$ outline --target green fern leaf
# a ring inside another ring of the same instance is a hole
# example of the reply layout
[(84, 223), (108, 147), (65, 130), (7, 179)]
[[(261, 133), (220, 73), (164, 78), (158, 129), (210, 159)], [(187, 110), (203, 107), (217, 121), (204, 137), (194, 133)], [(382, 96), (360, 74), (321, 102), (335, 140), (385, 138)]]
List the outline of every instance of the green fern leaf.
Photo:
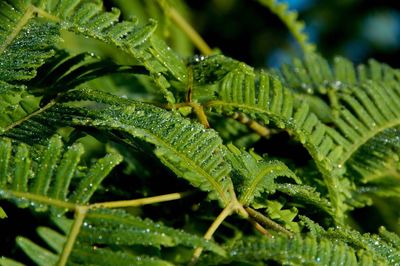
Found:
[(169, 101), (174, 101), (173, 97), (167, 89), (171, 86), (169, 81), (167, 81), (166, 76), (173, 76), (177, 81), (185, 83), (187, 77), (185, 64), (159, 37), (153, 34), (156, 28), (157, 24), (154, 20), (150, 20), (145, 26), (139, 26), (136, 22), (128, 21), (118, 22), (120, 13), (118, 9), (113, 8), (110, 12), (105, 12), (101, 2), (90, 2), (81, 0), (70, 3), (61, 2), (53, 6), (48, 5), (44, 6), (39, 5), (40, 8), (44, 8), (45, 11), (54, 16), (61, 22), (61, 27), (66, 30), (99, 40), (106, 43), (117, 47), (142, 63), (151, 73), (156, 74), (154, 77), (156, 82), (164, 93)]
[(91, 244), (118, 245), (139, 245), (159, 247), (161, 246), (170, 247), (180, 245), (191, 247), (197, 247), (201, 246), (207, 250), (215, 252), (220, 255), (224, 255), (224, 250), (214, 243), (188, 233), (170, 228), (158, 223), (155, 223), (149, 219), (143, 220), (137, 217), (130, 215), (124, 211), (120, 210), (98, 209), (99, 210), (90, 211), (87, 215), (85, 222), (78, 238), (79, 241)]
[[(396, 85), (400, 71), (371, 60), (368, 66), (360, 65), (357, 71), (349, 60), (337, 58), (332, 70), (326, 60), (315, 54), (310, 54), (305, 57), (304, 61), (295, 60), (292, 67), (284, 66), (281, 71), (284, 82), (291, 88), (307, 87), (324, 94), (328, 93), (336, 110), (336, 114), (333, 120), (337, 127), (337, 132), (330, 132), (332, 136), (342, 148), (340, 159), (336, 162), (342, 166), (347, 165), (350, 169), (352, 175), (357, 175), (364, 182), (372, 176), (379, 176), (379, 172), (385, 172), (385, 162), (392, 160), (398, 161), (399, 146), (397, 141), (400, 113), (398, 106), (400, 102), (400, 95)], [(375, 147), (374, 152), (370, 152), (370, 146)]]
[(267, 161), (255, 153), (242, 151), (231, 144), (227, 148), (231, 151), (226, 155), (234, 170), (233, 172), (238, 174), (237, 178), (233, 177), (235, 188), (238, 192), (238, 198), (241, 203), (246, 206), (251, 205), (255, 197), (260, 196), (262, 192), (271, 193), (275, 191), (276, 185), (274, 181), (277, 177), (282, 176), (292, 178), (297, 182), (301, 182), (293, 172), (284, 164), (278, 161)]
[[(193, 123), (177, 115), (150, 105), (126, 100), (96, 91), (86, 90), (80, 90), (66, 95), (65, 100), (71, 101), (78, 100), (89, 100), (105, 104), (106, 108), (90, 112), (83, 110), (64, 108), (60, 105), (56, 111), (44, 113), (45, 119), (75, 126), (95, 127), (106, 132), (118, 131), (124, 134), (123, 140), (129, 144), (133, 144), (136, 138), (142, 139), (156, 146), (155, 154), (162, 162), (179, 176), (185, 178), (195, 186), (211, 193), (211, 197), (218, 199), (225, 205), (229, 203), (228, 188), (232, 185), (229, 177), (230, 167), (224, 158), (226, 151), (219, 136), (212, 130), (207, 130), (199, 124)], [(114, 114), (118, 114), (117, 119)], [(72, 110), (73, 114), (69, 114)]]
[(344, 138), (322, 123), (314, 113), (310, 112), (309, 106), (305, 103), (295, 107), (293, 93), (288, 89), (282, 86), (282, 83), (276, 78), (265, 73), (257, 74), (236, 70), (227, 74), (218, 85), (219, 85), (215, 90), (215, 95), (214, 99), (205, 103), (208, 108), (220, 113), (228, 113), (236, 111), (246, 114), (250, 118), (267, 124), (271, 121), (280, 128), (285, 128), (299, 138), (314, 159), (321, 170), (330, 171), (334, 169), (339, 172), (343, 170), (337, 168), (336, 162), (341, 155), (343, 149), (334, 146), (340, 144), (347, 144)]

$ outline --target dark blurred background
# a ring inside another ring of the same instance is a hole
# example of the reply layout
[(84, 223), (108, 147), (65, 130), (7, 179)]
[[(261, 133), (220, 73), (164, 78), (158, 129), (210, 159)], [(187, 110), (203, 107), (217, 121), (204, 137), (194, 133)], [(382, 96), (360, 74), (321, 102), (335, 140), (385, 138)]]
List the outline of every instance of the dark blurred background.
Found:
[[(290, 10), (297, 10), (301, 19), (306, 23), (305, 31), (309, 36), (311, 41), (317, 45), (318, 52), (328, 58), (338, 55), (344, 56), (356, 63), (366, 62), (370, 57), (395, 67), (400, 67), (399, 57), (400, 53), (400, 1), (386, 0), (335, 0), (331, 1), (311, 0), (277, 0), (278, 2), (287, 3)], [(211, 0), (205, 1), (189, 0), (185, 2), (192, 8), (192, 23), (205, 39), (212, 47), (221, 49), (223, 53), (257, 67), (275, 67), (289, 61), (292, 56), (301, 56), (299, 48), (289, 32), (275, 15), (255, 1), (233, 0)]]

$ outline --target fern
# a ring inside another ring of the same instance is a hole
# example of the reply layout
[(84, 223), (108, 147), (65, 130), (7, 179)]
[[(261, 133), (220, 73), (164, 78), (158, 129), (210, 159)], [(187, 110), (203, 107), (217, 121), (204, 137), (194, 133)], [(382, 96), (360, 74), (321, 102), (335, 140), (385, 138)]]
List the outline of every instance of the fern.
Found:
[[(395, 139), (398, 134), (398, 126), (399, 110), (396, 106), (400, 98), (395, 84), (398, 75), (398, 71), (378, 62), (371, 60), (368, 66), (360, 65), (356, 70), (348, 60), (337, 58), (332, 70), (327, 61), (316, 55), (308, 55), (303, 62), (298, 60), (292, 66), (298, 70), (289, 72), (290, 67), (286, 66), (282, 69), (282, 75), (286, 84), (293, 88), (301, 88), (304, 84), (312, 90), (323, 94), (327, 93), (334, 108), (334, 117), (332, 121), (337, 127), (336, 131), (347, 139), (347, 141), (335, 134), (338, 141), (342, 142), (343, 151), (338, 164), (342, 166), (347, 166), (349, 176), (356, 177), (358, 181), (366, 182), (385, 177), (385, 173), (392, 171), (396, 177), (396, 166), (398, 159), (398, 143)], [(371, 153), (370, 147), (376, 147)], [(304, 81), (301, 86), (298, 81)]]
[(309, 43), (308, 42), (308, 36), (303, 33), (304, 23), (297, 21), (298, 13), (291, 11), (287, 11), (288, 7), (286, 3), (279, 3), (279, 1), (273, 0), (258, 0), (259, 3), (269, 8), (271, 12), (277, 15), (290, 31), (293, 36), (299, 44), (305, 54), (313, 52), (315, 50), (315, 46)]
[[(137, 137), (155, 145), (155, 154), (162, 162), (179, 176), (187, 179), (194, 185), (206, 191), (213, 192), (215, 198), (219, 199), (225, 206), (228, 202), (230, 197), (228, 192), (231, 182), (229, 177), (230, 167), (224, 160), (225, 149), (218, 135), (212, 130), (206, 130), (200, 125), (192, 123), (178, 116), (152, 106), (141, 103), (127, 101), (123, 104), (120, 99), (98, 92), (94, 93), (89, 90), (83, 90), (66, 95), (67, 101), (80, 100), (90, 100), (104, 103), (109, 107), (90, 112), (83, 111), (80, 115), (75, 113), (67, 115), (68, 109), (56, 109), (54, 114), (48, 111), (46, 119), (60, 117), (55, 121), (76, 126), (89, 126), (108, 131), (119, 131), (126, 136), (124, 141), (131, 145)], [(120, 114), (119, 121), (112, 115), (116, 112)], [(95, 119), (87, 119), (90, 115)]]
[[(275, 1), (257, 1), (271, 10), (288, 28), (303, 50), (303, 57), (279, 69), (261, 70), (229, 57), (209, 46), (186, 20), (192, 15), (183, 0), (144, 1), (34, 0), (7, 0), (0, 3), (0, 203), (1, 233), (5, 240), (0, 249), (0, 265), (182, 265), (187, 263), (205, 265), (255, 265), (274, 264), (297, 265), (396, 265), (400, 263), (398, 230), (400, 177), (400, 110), (399, 71), (375, 60), (355, 68), (349, 60), (339, 57), (331, 64), (314, 52), (314, 46), (310, 44), (295, 11), (289, 11), (286, 4)], [(377, 224), (356, 218), (364, 213), (373, 214)], [(192, 47), (196, 48), (204, 55), (194, 55)], [(19, 219), (20, 213), (30, 218)], [(33, 235), (30, 228), (38, 228)]]
[[(315, 114), (309, 111), (309, 106), (305, 103), (295, 108), (294, 103), (293, 94), (288, 89), (284, 88), (279, 80), (272, 76), (266, 73), (257, 74), (248, 68), (241, 68), (233, 70), (225, 75), (214, 93), (214, 99), (210, 101), (206, 102), (206, 106), (218, 112), (228, 112), (238, 111), (247, 114), (250, 118), (255, 119), (267, 124), (271, 121), (281, 128), (286, 128), (295, 134), (305, 146), (321, 167), (328, 169), (336, 168), (335, 162), (340, 155), (340, 151), (334, 149), (335, 140), (327, 133), (332, 131), (322, 123)], [(336, 141), (343, 141), (341, 138)]]

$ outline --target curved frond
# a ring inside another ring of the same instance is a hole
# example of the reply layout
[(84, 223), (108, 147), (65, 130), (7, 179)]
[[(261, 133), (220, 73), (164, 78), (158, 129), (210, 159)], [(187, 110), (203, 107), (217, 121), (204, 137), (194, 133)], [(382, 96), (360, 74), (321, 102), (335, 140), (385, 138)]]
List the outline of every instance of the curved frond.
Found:
[(166, 77), (171, 77), (180, 82), (186, 82), (187, 77), (185, 64), (165, 43), (162, 39), (152, 33), (156, 30), (157, 23), (152, 19), (145, 25), (140, 25), (135, 21), (125, 21), (119, 22), (120, 11), (114, 7), (110, 12), (105, 12), (101, 2), (97, 2), (81, 0), (70, 2), (60, 2), (53, 6), (48, 5), (39, 7), (53, 16), (59, 21), (62, 28), (115, 46), (143, 64), (154, 76), (156, 82), (165, 93), (168, 101), (174, 101), (173, 97), (167, 90), (171, 85)]
[[(370, 171), (371, 167), (370, 161), (378, 162), (377, 157), (386, 158), (390, 157), (394, 161), (398, 160), (398, 143), (396, 133), (390, 133), (399, 125), (400, 109), (396, 107), (400, 102), (400, 95), (395, 84), (389, 82), (383, 83), (365, 82), (360, 86), (350, 86), (345, 90), (340, 91), (338, 104), (341, 108), (333, 120), (337, 128), (328, 127), (310, 110), (310, 106), (305, 102), (298, 103), (292, 91), (285, 87), (275, 77), (265, 73), (256, 73), (250, 70), (235, 69), (227, 74), (222, 80), (212, 87), (214, 91), (214, 99), (205, 102), (205, 106), (216, 112), (227, 114), (234, 112), (242, 112), (252, 119), (266, 123), (272, 122), (297, 137), (307, 149), (324, 177), (334, 208), (343, 210), (347, 208), (344, 202), (353, 188), (349, 181), (339, 177), (345, 172), (346, 166), (357, 170), (358, 173)], [(373, 157), (368, 150), (371, 143), (375, 148)], [(314, 69), (315, 75), (319, 74), (318, 69)], [(366, 153), (361, 147), (366, 147)]]
[(37, 210), (44, 210), (48, 208), (44, 205), (35, 203), (35, 197), (42, 202), (51, 202), (56, 201), (61, 205), (68, 209), (77, 204), (82, 204), (87, 203), (98, 187), (103, 179), (109, 174), (112, 169), (122, 161), (122, 157), (118, 153), (109, 154), (95, 162), (90, 168), (83, 170), (84, 176), (77, 184), (74, 190), (70, 191), (71, 180), (76, 176), (77, 168), (84, 150), (82, 145), (78, 143), (65, 147), (59, 135), (55, 135), (48, 142), (47, 146), (42, 147), (42, 156), (37, 158), (35, 148), (22, 143), (14, 143), (5, 137), (0, 140), (0, 169), (1, 173), (0, 180), (0, 194), (2, 198), (6, 198), (17, 202), (22, 207), (32, 206)]
[(269, 8), (271, 12), (277, 15), (280, 19), (286, 26), (289, 30), (300, 46), (305, 54), (313, 52), (315, 49), (315, 45), (309, 43), (307, 34), (303, 33), (304, 27), (304, 23), (297, 20), (298, 16), (297, 12), (293, 11), (289, 11), (287, 4), (278, 2), (277, 0), (256, 0), (261, 4)]
[(65, 108), (61, 105), (53, 110), (43, 114), (46, 120), (69, 125), (88, 127), (93, 127), (109, 133), (118, 132), (126, 143), (134, 145), (135, 140), (141, 139), (156, 146), (155, 154), (162, 162), (179, 176), (185, 178), (193, 185), (201, 189), (212, 193), (212, 197), (218, 199), (225, 205), (229, 203), (229, 195), (228, 190), (232, 185), (229, 177), (230, 167), (224, 158), (226, 152), (221, 140), (215, 131), (208, 129), (197, 123), (193, 123), (175, 114), (153, 106), (116, 97), (98, 91), (80, 90), (69, 93), (64, 100), (69, 101), (81, 101), (88, 100), (106, 105), (98, 110), (87, 111), (83, 109), (71, 109)]
[(323, 124), (314, 113), (310, 112), (309, 106), (304, 102), (299, 106), (295, 106), (293, 99), (293, 94), (289, 89), (285, 88), (279, 80), (266, 73), (245, 73), (239, 70), (235, 70), (227, 74), (217, 86), (214, 99), (205, 103), (206, 107), (210, 108), (220, 113), (241, 112), (253, 119), (267, 124), (271, 121), (279, 127), (287, 129), (291, 133), (295, 135), (305, 146), (321, 168), (329, 170), (335, 169), (339, 170), (336, 162), (341, 155), (342, 151), (340, 144), (347, 144), (346, 139), (338, 134), (333, 134), (332, 129)]
[[(400, 142), (398, 138), (400, 125), (400, 110), (398, 106), (400, 102), (400, 94), (395, 84), (367, 82), (363, 86), (350, 88), (348, 93), (341, 94), (340, 99), (341, 109), (337, 117), (334, 121), (342, 135), (344, 135), (349, 141), (348, 145), (343, 147), (343, 153), (339, 161), (341, 165), (347, 164), (347, 166), (362, 176), (374, 169), (378, 171), (383, 168), (384, 164), (379, 163), (390, 160), (399, 161)], [(370, 147), (375, 147), (372, 153)]]

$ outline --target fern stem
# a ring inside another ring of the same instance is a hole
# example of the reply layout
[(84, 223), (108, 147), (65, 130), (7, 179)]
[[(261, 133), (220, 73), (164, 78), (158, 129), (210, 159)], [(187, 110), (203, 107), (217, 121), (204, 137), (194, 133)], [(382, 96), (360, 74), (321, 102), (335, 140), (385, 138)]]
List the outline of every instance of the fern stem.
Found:
[(68, 238), (65, 244), (59, 260), (57, 266), (62, 266), (66, 265), (69, 256), (72, 251), (73, 247), (82, 225), (88, 209), (88, 207), (84, 206), (79, 206), (76, 208), (75, 215), (75, 219), (70, 232), (68, 236)]
[(270, 135), (270, 130), (257, 122), (249, 118), (243, 114), (235, 112), (232, 116), (232, 118), (245, 125), (262, 137), (266, 137)]
[(71, 211), (76, 209), (76, 205), (72, 203), (70, 203), (60, 200), (55, 199), (40, 195), (30, 193), (26, 192), (14, 191), (7, 192), (9, 191), (4, 191), (6, 195), (9, 194), (17, 198), (22, 199), (32, 200), (33, 201), (50, 205), (61, 208), (63, 208), (67, 209)]
[(200, 123), (204, 125), (205, 128), (209, 128), (210, 126), (206, 115), (203, 108), (200, 104), (193, 102), (192, 102), (188, 105), (192, 107)]
[(92, 209), (97, 208), (114, 208), (133, 207), (163, 202), (181, 199), (182, 198), (192, 194), (191, 192), (185, 192), (181, 193), (174, 193), (157, 196), (137, 199), (131, 200), (125, 200), (119, 201), (105, 202), (95, 203), (88, 206), (88, 208)]
[[(213, 235), (218, 228), (227, 217), (230, 216), (237, 207), (238, 202), (234, 200), (229, 204), (227, 205), (217, 217), (211, 225), (207, 231), (204, 236), (204, 239), (209, 240), (210, 240)], [(189, 264), (191, 266), (195, 265), (199, 258), (203, 250), (204, 249), (199, 247), (194, 251), (193, 255)]]
[(250, 218), (251, 219), (248, 219), (251, 224), (252, 224), (254, 228), (262, 234), (269, 237), (273, 237), (272, 236), (264, 227), (254, 220)]
[(212, 50), (204, 40), (197, 32), (187, 21), (175, 8), (166, 5), (165, 1), (158, 1), (160, 5), (164, 11), (167, 16), (183, 31), (193, 43), (202, 54), (206, 55), (210, 55), (213, 53)]
[(265, 216), (261, 213), (249, 207), (245, 207), (245, 209), (250, 216), (256, 221), (265, 226), (271, 227), (272, 228), (277, 231), (281, 232), (290, 237), (294, 236), (293, 235), (293, 233), (292, 233), (280, 225), (269, 218)]

